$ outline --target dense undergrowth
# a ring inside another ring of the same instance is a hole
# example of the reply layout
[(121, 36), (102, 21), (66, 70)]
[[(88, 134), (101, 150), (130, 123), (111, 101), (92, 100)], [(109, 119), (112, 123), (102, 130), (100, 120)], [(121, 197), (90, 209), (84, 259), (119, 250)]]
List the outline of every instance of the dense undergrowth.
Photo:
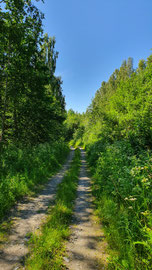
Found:
[[(93, 179), (93, 193), (95, 196), (95, 203), (97, 208), (97, 212), (104, 226), (109, 243), (109, 247), (113, 250), (109, 267), (111, 269), (151, 269), (152, 261), (152, 212), (151, 214), (152, 196), (151, 184), (152, 176), (152, 152), (148, 151), (141, 151), (139, 155), (135, 154), (134, 151), (129, 143), (125, 141), (120, 141), (113, 144), (107, 144), (102, 152), (98, 145), (90, 147), (88, 150), (88, 159), (92, 167)], [(95, 158), (98, 153), (98, 159)]]
[(46, 143), (33, 147), (19, 149), (14, 146), (9, 146), (5, 148), (1, 154), (0, 159), (0, 221), (4, 217), (17, 200), (21, 199), (23, 196), (35, 194), (43, 184), (47, 182), (49, 177), (53, 175), (60, 167), (64, 161), (69, 151), (68, 146), (63, 142), (57, 142), (53, 144)]
[(83, 144), (86, 148), (93, 178), (93, 193), (95, 197), (95, 202), (98, 214), (102, 223), (103, 223), (109, 244), (111, 255), (109, 266), (110, 269), (127, 270), (148, 270), (152, 269), (152, 55), (145, 61), (141, 59), (137, 69), (133, 69), (133, 63), (131, 58), (123, 62), (122, 66), (111, 75), (108, 82), (103, 82), (100, 89), (96, 92), (95, 96), (85, 114), (81, 115), (70, 110), (66, 122), (67, 127), (69, 131), (69, 135), (72, 134), (71, 138), (74, 145)]
[(46, 223), (43, 225), (41, 233), (35, 234), (31, 237), (29, 248), (30, 248), (30, 254), (25, 263), (25, 269), (32, 270), (42, 270), (53, 269), (51, 270), (65, 269), (62, 258), (65, 251), (64, 248), (64, 241), (68, 238), (70, 233), (69, 229), (69, 225), (71, 221), (72, 214), (77, 187), (79, 171), (80, 163), (80, 149), (75, 149), (75, 155), (70, 168), (64, 177), (63, 181), (59, 184), (56, 196), (55, 205), (48, 210), (48, 215)]

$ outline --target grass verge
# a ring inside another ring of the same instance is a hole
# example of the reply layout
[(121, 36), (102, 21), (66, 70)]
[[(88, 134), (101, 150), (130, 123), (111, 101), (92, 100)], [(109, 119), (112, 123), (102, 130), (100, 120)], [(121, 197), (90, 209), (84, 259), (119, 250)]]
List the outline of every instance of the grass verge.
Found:
[(46, 223), (42, 227), (41, 232), (33, 234), (31, 238), (29, 244), (30, 254), (25, 261), (25, 269), (32, 270), (60, 270), (65, 268), (63, 261), (63, 255), (65, 251), (64, 242), (68, 238), (70, 234), (69, 225), (71, 221), (76, 194), (78, 179), (80, 164), (80, 150), (76, 148), (74, 158), (71, 167), (64, 177), (63, 181), (59, 184), (56, 196), (56, 199), (54, 207), (50, 207)]
[(48, 182), (48, 178), (49, 178), (59, 170), (69, 152), (69, 147), (63, 142), (60, 142), (52, 144), (41, 144), (37, 146), (32, 148), (20, 149), (14, 146), (10, 146), (4, 149), (3, 153), (0, 153), (0, 222), (1, 220), (0, 229), (0, 246), (4, 244), (7, 240), (11, 226), (12, 222), (8, 219), (9, 212), (13, 205), (23, 197), (28, 196), (35, 196), (44, 186)]
[(104, 227), (107, 240), (108, 240), (110, 257), (108, 269), (125, 270), (152, 270), (152, 191), (151, 187), (152, 183), (152, 167), (151, 163), (152, 159), (152, 152), (150, 151), (141, 150), (136, 153), (128, 141), (118, 141), (112, 144), (107, 144), (104, 149), (102, 145), (99, 149), (93, 144), (92, 151), (88, 151), (88, 160), (93, 173), (93, 193), (98, 215)]

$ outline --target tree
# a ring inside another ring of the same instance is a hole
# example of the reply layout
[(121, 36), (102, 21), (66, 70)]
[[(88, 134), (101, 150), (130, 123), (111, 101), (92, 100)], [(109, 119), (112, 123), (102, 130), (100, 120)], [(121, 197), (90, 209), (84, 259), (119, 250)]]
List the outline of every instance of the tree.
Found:
[(146, 64), (145, 60), (141, 59), (138, 64), (138, 70), (139, 72), (145, 69), (146, 68)]
[(133, 69), (133, 58), (131, 57), (129, 57), (127, 61), (127, 73), (129, 77), (130, 77), (134, 70)]
[[(43, 21), (44, 15), (28, 0), (6, 0), (2, 2), (5, 4), (5, 11), (0, 10), (1, 29), (0, 34), (0, 74), (1, 78), (0, 83), (0, 105), (1, 109), (0, 113), (1, 135), (2, 142), (10, 142), (35, 143), (47, 141), (53, 139), (58, 138), (57, 134), (62, 134), (63, 122), (65, 118), (65, 101), (63, 96), (61, 87), (62, 81), (54, 75), (56, 66), (56, 61), (58, 54), (55, 50), (55, 39), (48, 37), (48, 35), (43, 36), (42, 19)], [(52, 129), (54, 125), (57, 129)]]

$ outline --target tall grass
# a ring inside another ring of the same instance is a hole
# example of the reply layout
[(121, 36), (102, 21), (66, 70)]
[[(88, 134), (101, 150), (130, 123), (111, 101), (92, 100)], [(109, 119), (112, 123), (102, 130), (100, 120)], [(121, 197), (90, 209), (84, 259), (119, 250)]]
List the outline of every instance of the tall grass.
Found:
[(74, 202), (76, 195), (80, 163), (80, 151), (78, 148), (75, 152), (75, 155), (71, 167), (64, 177), (63, 181), (59, 184), (56, 197), (55, 206), (49, 210), (48, 217), (46, 223), (43, 225), (41, 233), (33, 235), (30, 241), (30, 245), (29, 246), (30, 250), (30, 254), (25, 263), (25, 269), (32, 270), (53, 270), (66, 269), (63, 263), (63, 259), (62, 259), (64, 252), (64, 241), (68, 238), (69, 234), (69, 223), (70, 225), (73, 210)]
[(151, 187), (152, 183), (152, 152), (143, 150), (135, 152), (129, 142), (125, 141), (120, 141), (112, 144), (108, 144), (100, 146), (98, 144), (94, 145), (88, 149), (88, 157), (94, 177), (93, 192), (96, 198), (96, 205), (98, 214), (104, 226), (109, 243), (109, 245), (113, 251), (109, 265), (109, 269), (144, 270), (152, 269), (152, 212), (152, 191)]
[(39, 187), (44, 184), (48, 181), (48, 177), (52, 176), (60, 167), (60, 164), (62, 164), (69, 151), (69, 149), (66, 144), (62, 142), (51, 144), (42, 144), (36, 147), (23, 149), (19, 149), (14, 146), (10, 146), (3, 151), (0, 155), (0, 219), (1, 221), (6, 214), (14, 204), (19, 199), (26, 195), (31, 195), (32, 193), (36, 193)]

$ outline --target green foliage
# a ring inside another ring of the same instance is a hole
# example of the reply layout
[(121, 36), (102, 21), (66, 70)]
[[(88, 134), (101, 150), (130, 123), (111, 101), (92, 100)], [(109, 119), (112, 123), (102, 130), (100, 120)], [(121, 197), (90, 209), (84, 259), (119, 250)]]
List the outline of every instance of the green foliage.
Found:
[(85, 129), (84, 124), (84, 114), (80, 115), (82, 114), (75, 112), (71, 109), (67, 112), (67, 116), (66, 119), (64, 123), (65, 127), (65, 136), (67, 141), (70, 141), (70, 144), (76, 147), (81, 146), (83, 145), (83, 141), (84, 129)]
[(126, 139), (130, 142), (134, 149), (145, 148), (151, 148), (152, 144), (152, 104), (152, 64), (149, 56), (147, 62), (140, 61), (139, 66), (141, 67), (134, 70), (132, 64), (133, 60), (130, 58), (122, 64), (119, 70), (117, 68), (110, 77), (108, 82), (103, 82), (100, 89), (96, 92), (95, 96), (87, 110), (85, 115), (80, 118), (80, 123), (77, 129), (74, 133), (78, 133), (79, 127), (83, 127), (83, 132), (82, 141), (84, 145), (88, 147), (88, 145), (100, 141), (113, 143), (116, 140)]
[(42, 24), (44, 16), (31, 1), (27, 0), (23, 1), (9, 0), (4, 0), (3, 10), (0, 9), (0, 57), (0, 139), (1, 145), (10, 143), (30, 145), (52, 141), (62, 138), (63, 132), (63, 122), (65, 119), (65, 102), (61, 86), (62, 82), (61, 79), (55, 76), (56, 62), (58, 54), (55, 50), (55, 38), (48, 37), (48, 35), (43, 35), (43, 31)]
[(45, 184), (48, 180), (48, 177), (52, 176), (60, 167), (60, 164), (62, 164), (69, 150), (66, 144), (62, 142), (51, 144), (41, 144), (38, 146), (31, 148), (20, 149), (14, 146), (10, 146), (5, 149), (1, 155), (0, 164), (1, 162), (0, 171), (0, 219), (2, 219), (6, 213), (7, 213), (17, 200), (26, 195), (30, 195), (33, 193), (37, 192), (41, 185)]
[[(151, 216), (152, 194), (151, 188), (152, 180), (152, 168), (151, 164), (152, 158), (152, 55), (146, 61), (141, 60), (137, 69), (133, 69), (133, 60), (130, 58), (122, 63), (120, 69), (116, 69), (107, 82), (103, 82), (100, 89), (96, 92), (95, 96), (87, 110), (73, 136), (75, 143), (79, 142), (79, 137), (77, 134), (81, 133), (81, 140), (86, 148), (88, 156), (88, 160), (94, 180), (93, 187), (93, 192), (98, 213), (105, 228), (109, 245), (113, 251), (111, 257), (109, 264), (109, 269), (139, 269), (143, 269), (147, 270), (151, 269), (152, 261), (152, 234), (151, 230), (152, 226), (152, 214)], [(84, 127), (82, 134), (80, 127)]]
[(33, 235), (30, 241), (30, 255), (27, 259), (25, 263), (25, 269), (39, 270), (48, 269), (56, 270), (61, 269), (65, 269), (62, 257), (64, 253), (64, 243), (65, 239), (68, 239), (70, 233), (69, 230), (69, 225), (71, 221), (73, 207), (74, 205), (74, 200), (76, 196), (77, 185), (79, 172), (80, 162), (80, 151), (78, 148), (75, 152), (75, 156), (73, 161), (71, 167), (64, 177), (63, 181), (59, 184), (56, 197), (55, 205), (52, 209), (50, 206), (50, 208), (47, 220), (43, 227), (40, 235)]
[(123, 269), (124, 260), (126, 263), (125, 269), (151, 269), (151, 250), (152, 246), (151, 229), (151, 217), (152, 193), (151, 189), (152, 169), (151, 160), (152, 162), (152, 152), (142, 151), (138, 156), (134, 154), (134, 152), (130, 145), (126, 141), (116, 142), (112, 145), (107, 145), (104, 150), (104, 152), (100, 152), (95, 171), (94, 178), (93, 192), (96, 197), (96, 202), (99, 215), (106, 228), (107, 234), (111, 247), (116, 249), (118, 254), (115, 258), (115, 262), (111, 262), (111, 265), (117, 266), (121, 265), (121, 267), (115, 269)]

